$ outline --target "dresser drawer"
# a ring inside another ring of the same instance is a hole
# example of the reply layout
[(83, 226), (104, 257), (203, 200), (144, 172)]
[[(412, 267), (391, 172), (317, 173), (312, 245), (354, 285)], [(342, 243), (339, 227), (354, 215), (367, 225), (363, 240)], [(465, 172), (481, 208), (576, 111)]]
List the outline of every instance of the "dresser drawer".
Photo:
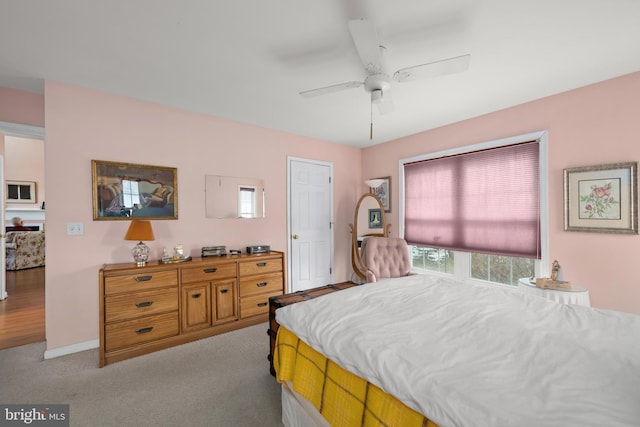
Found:
[(105, 297), (105, 322), (111, 322), (118, 321), (177, 310), (178, 308), (178, 286), (170, 288), (164, 288), (157, 290), (136, 292), (125, 294), (113, 295)]
[(182, 268), (182, 283), (192, 283), (197, 282), (210, 281), (225, 278), (236, 277), (236, 263), (224, 263), (222, 264), (212, 265), (189, 268)]
[(241, 279), (240, 286), (240, 296), (241, 298), (259, 295), (266, 293), (271, 293), (283, 290), (283, 275), (280, 271), (279, 273), (274, 273), (266, 274), (261, 276)]
[(269, 298), (272, 296), (282, 295), (282, 291), (274, 292), (270, 294), (265, 294), (253, 297), (242, 298), (240, 303), (241, 307), (241, 318), (262, 314), (267, 314), (269, 310)]
[(251, 261), (241, 262), (239, 265), (239, 271), (240, 277), (252, 275), (268, 273), (275, 272), (282, 272), (283, 268), (281, 259), (267, 259), (263, 260), (257, 259)]
[(119, 348), (155, 340), (166, 337), (178, 335), (179, 331), (179, 326), (178, 311), (175, 312), (159, 315), (145, 317), (138, 319), (110, 324), (105, 326), (105, 350), (108, 352)]
[(159, 271), (151, 272), (141, 272), (137, 274), (124, 275), (120, 276), (111, 276), (105, 278), (105, 294), (108, 295), (117, 293), (151, 289), (166, 286), (176, 286), (178, 282), (177, 268), (176, 270)]

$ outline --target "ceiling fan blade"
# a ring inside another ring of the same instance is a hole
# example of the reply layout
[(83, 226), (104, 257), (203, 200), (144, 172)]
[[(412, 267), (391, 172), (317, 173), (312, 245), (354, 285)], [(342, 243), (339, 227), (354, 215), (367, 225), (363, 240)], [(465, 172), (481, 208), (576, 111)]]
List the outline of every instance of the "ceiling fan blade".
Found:
[(302, 96), (308, 98), (327, 94), (349, 89), (361, 87), (364, 82), (352, 81), (348, 82), (329, 86), (310, 90), (305, 91), (298, 93)]
[(348, 20), (348, 27), (361, 60), (368, 74), (376, 74), (382, 72), (382, 60), (380, 46), (377, 34), (375, 27), (371, 21), (364, 19)]
[(468, 69), (470, 61), (470, 55), (468, 54), (430, 63), (409, 67), (396, 71), (393, 77), (397, 82), (406, 82), (426, 78), (430, 78), (450, 74), (462, 72)]

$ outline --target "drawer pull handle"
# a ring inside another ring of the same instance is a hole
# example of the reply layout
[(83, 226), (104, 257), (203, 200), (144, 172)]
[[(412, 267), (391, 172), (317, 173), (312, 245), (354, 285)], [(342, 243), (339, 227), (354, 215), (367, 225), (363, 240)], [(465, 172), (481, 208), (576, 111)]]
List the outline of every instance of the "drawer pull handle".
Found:
[(143, 302), (141, 302), (134, 304), (139, 308), (148, 307), (152, 305), (153, 303), (153, 301), (147, 301)]
[(261, 283), (257, 283), (256, 286), (259, 287), (263, 287), (267, 286), (268, 282), (259, 282)]
[(224, 288), (220, 290), (220, 293), (223, 294), (228, 293), (229, 289)]
[(151, 332), (153, 329), (153, 327), (144, 327), (146, 328), (142, 328), (135, 331), (138, 334), (142, 334)]
[(259, 262), (261, 263), (256, 263), (256, 266), (259, 267), (265, 267), (267, 264), (267, 262)]
[(260, 302), (262, 303), (258, 303), (257, 306), (259, 307), (263, 307), (267, 305), (267, 302)]
[(152, 279), (152, 276), (150, 275), (146, 276), (139, 276), (135, 277), (135, 281), (139, 282), (143, 282), (148, 281)]
[(196, 293), (198, 294), (194, 294), (193, 293), (192, 298), (196, 299), (200, 297), (201, 295), (201, 293)]
[(206, 273), (213, 273), (217, 272), (217, 268), (213, 267), (215, 268), (207, 268), (203, 270)]

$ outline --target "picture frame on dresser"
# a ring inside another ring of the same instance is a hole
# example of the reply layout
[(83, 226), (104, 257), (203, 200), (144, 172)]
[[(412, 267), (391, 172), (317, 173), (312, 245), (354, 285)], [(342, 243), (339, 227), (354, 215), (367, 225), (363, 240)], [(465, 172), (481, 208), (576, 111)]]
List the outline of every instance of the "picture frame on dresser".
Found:
[(92, 160), (93, 220), (168, 219), (178, 219), (178, 202), (177, 169), (172, 167), (157, 166), (96, 160)]
[(577, 167), (564, 169), (564, 231), (575, 231), (638, 234), (637, 183), (638, 162), (626, 162), (593, 166)]

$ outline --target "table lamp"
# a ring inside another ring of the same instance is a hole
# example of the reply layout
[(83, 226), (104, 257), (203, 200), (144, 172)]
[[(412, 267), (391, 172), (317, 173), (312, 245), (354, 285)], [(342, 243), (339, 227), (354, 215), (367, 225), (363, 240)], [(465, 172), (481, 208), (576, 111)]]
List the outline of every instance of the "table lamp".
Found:
[(139, 267), (145, 265), (149, 257), (150, 248), (142, 242), (144, 240), (151, 241), (155, 240), (150, 221), (146, 220), (132, 220), (125, 236), (125, 240), (138, 240), (139, 242), (132, 250), (132, 254), (135, 261)]

